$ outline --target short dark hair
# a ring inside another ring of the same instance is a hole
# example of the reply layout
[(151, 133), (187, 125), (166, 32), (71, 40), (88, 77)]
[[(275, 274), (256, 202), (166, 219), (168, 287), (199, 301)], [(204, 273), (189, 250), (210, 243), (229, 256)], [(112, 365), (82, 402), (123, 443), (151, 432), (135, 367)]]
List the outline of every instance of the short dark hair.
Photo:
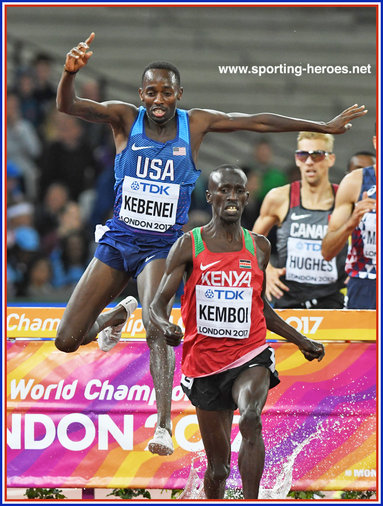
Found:
[(156, 61), (151, 63), (146, 66), (143, 72), (141, 81), (143, 82), (145, 75), (148, 70), (155, 69), (163, 69), (174, 73), (178, 87), (179, 86), (180, 88), (181, 84), (180, 73), (176, 66), (171, 63), (163, 61)]
[(233, 164), (222, 164), (210, 172), (208, 183), (208, 187), (210, 190), (210, 186), (214, 180), (214, 175), (217, 173), (222, 173), (227, 171), (231, 171), (236, 172), (240, 175), (243, 175), (244, 180), (246, 185), (247, 181), (247, 177), (245, 173), (242, 168), (237, 165)]
[(226, 170), (231, 170), (236, 171), (238, 170), (244, 172), (242, 168), (239, 166), (235, 164), (227, 163), (220, 165), (211, 171), (214, 172), (218, 172)]
[(377, 155), (371, 151), (366, 150), (362, 150), (357, 152), (352, 155), (351, 154), (351, 158), (355, 156), (370, 156), (374, 157)]

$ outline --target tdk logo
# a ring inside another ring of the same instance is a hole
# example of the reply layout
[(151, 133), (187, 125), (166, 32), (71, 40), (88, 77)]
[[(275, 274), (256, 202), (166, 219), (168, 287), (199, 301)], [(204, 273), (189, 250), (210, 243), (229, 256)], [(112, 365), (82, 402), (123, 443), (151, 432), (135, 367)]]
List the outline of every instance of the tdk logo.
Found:
[(216, 289), (212, 290), (210, 289), (205, 291), (205, 297), (210, 299), (214, 298), (220, 300), (244, 300), (243, 297), (243, 291), (234, 290), (220, 289)]
[(321, 242), (317, 241), (318, 242), (312, 242), (306, 241), (308, 242), (299, 241), (298, 243), (297, 241), (296, 247), (298, 250), (315, 251), (321, 251)]
[(145, 193), (164, 195), (169, 196), (169, 186), (164, 186), (151, 183), (147, 182), (139, 181), (141, 182), (134, 181), (131, 185), (131, 189), (137, 191), (141, 189), (142, 192), (147, 192)]

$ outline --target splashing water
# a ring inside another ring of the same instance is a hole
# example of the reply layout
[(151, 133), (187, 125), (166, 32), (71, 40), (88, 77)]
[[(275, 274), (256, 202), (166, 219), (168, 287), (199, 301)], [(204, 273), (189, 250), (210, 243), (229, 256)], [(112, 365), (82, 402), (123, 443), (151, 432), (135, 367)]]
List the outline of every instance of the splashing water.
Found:
[(266, 489), (261, 486), (259, 492), (259, 499), (282, 499), (286, 498), (291, 488), (292, 482), (292, 476), (295, 459), (305, 446), (315, 439), (320, 438), (322, 430), (322, 424), (320, 423), (316, 432), (313, 433), (303, 441), (301, 443), (297, 443), (291, 455), (288, 456), (282, 464), (282, 472), (278, 475), (274, 485), (271, 489)]
[(205, 460), (204, 453), (199, 451), (199, 456), (195, 457), (192, 459), (190, 472), (184, 490), (179, 498), (180, 500), (185, 499), (207, 499), (204, 491), (203, 480), (199, 476), (198, 471), (200, 471), (202, 466), (195, 467), (195, 463), (198, 458)]
[[(275, 481), (274, 486), (270, 489), (261, 486), (259, 492), (259, 499), (285, 499), (291, 489), (293, 469), (296, 458), (306, 445), (308, 445), (312, 440), (320, 438), (323, 430), (320, 422), (317, 430), (300, 443), (295, 443), (295, 447), (291, 455), (287, 456), (282, 463), (282, 469)], [(183, 492), (178, 499), (207, 499), (204, 492), (203, 481), (200, 477), (199, 474), (206, 465), (206, 458), (204, 452), (199, 452), (197, 456), (193, 458), (188, 479)], [(227, 490), (225, 494), (225, 499), (243, 499), (242, 491), (238, 489), (237, 480), (229, 478), (227, 482)], [(200, 463), (197, 467), (196, 460), (200, 459)]]

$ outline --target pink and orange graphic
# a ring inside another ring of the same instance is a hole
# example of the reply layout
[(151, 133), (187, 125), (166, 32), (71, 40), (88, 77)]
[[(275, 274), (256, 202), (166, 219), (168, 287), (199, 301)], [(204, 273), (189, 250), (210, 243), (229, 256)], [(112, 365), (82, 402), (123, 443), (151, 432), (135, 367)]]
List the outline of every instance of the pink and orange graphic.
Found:
[[(168, 457), (158, 457), (145, 450), (156, 423), (156, 408), (154, 391), (149, 369), (149, 352), (141, 334), (120, 343), (108, 353), (102, 353), (95, 342), (70, 355), (57, 350), (51, 340), (36, 340), (13, 334), (25, 332), (13, 328), (18, 318), (13, 316), (8, 322), (9, 332), (7, 346), (7, 474), (9, 487), (81, 487), (184, 488), (193, 458), (202, 472), (206, 463), (194, 409), (180, 388), (180, 364), (182, 345), (176, 348), (176, 369), (173, 391), (172, 413), (174, 453)], [(289, 311), (281, 316), (291, 319), (292, 325), (306, 327), (308, 337), (318, 339), (318, 332), (341, 336), (342, 342), (325, 342), (326, 356), (321, 362), (307, 362), (295, 346), (281, 341), (273, 342), (281, 384), (270, 391), (263, 417), (263, 431), (266, 449), (266, 464), (261, 486), (271, 488), (289, 458), (295, 454), (292, 488), (310, 490), (376, 489), (376, 345), (372, 336), (375, 323), (375, 312), (347, 312), (347, 320), (338, 317), (328, 319), (328, 312)], [(32, 308), (10, 308), (8, 314), (24, 314), (23, 318), (40, 325), (54, 314), (59, 318), (61, 309), (44, 312)], [(237, 426), (239, 415), (235, 412), (232, 442), (232, 468), (231, 483), (240, 486), (237, 462), (240, 439)], [(343, 326), (354, 318), (364, 343), (344, 338), (351, 332)], [(139, 328), (137, 315), (130, 323)], [(172, 313), (174, 320), (180, 319), (178, 310)], [(41, 328), (35, 332), (42, 336), (46, 329)]]

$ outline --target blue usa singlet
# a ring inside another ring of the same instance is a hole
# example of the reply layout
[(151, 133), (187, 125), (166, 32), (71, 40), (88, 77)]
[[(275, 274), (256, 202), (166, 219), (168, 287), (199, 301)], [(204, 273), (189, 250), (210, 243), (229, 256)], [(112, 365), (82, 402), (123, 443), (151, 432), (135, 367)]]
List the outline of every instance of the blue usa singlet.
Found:
[[(374, 210), (367, 213), (365, 213), (359, 224), (352, 233), (351, 244), (349, 248), (346, 264), (346, 271), (351, 278), (356, 277), (362, 279), (376, 280), (376, 211)], [(376, 200), (376, 179), (375, 170), (373, 166), (363, 168), (362, 184), (359, 196), (358, 201), (362, 200), (364, 192), (367, 192), (367, 196)]]
[(189, 124), (187, 111), (176, 108), (177, 128), (177, 134), (175, 138), (163, 143), (148, 138), (145, 134), (144, 122), (146, 111), (141, 105), (136, 119), (132, 127), (126, 148), (115, 157), (115, 187), (116, 196), (115, 200), (113, 218), (106, 223), (108, 230), (105, 235), (111, 234), (121, 242), (128, 243), (133, 236), (141, 241), (164, 238), (174, 240), (179, 236), (182, 226), (187, 222), (192, 190), (200, 173), (196, 168), (191, 154)]

